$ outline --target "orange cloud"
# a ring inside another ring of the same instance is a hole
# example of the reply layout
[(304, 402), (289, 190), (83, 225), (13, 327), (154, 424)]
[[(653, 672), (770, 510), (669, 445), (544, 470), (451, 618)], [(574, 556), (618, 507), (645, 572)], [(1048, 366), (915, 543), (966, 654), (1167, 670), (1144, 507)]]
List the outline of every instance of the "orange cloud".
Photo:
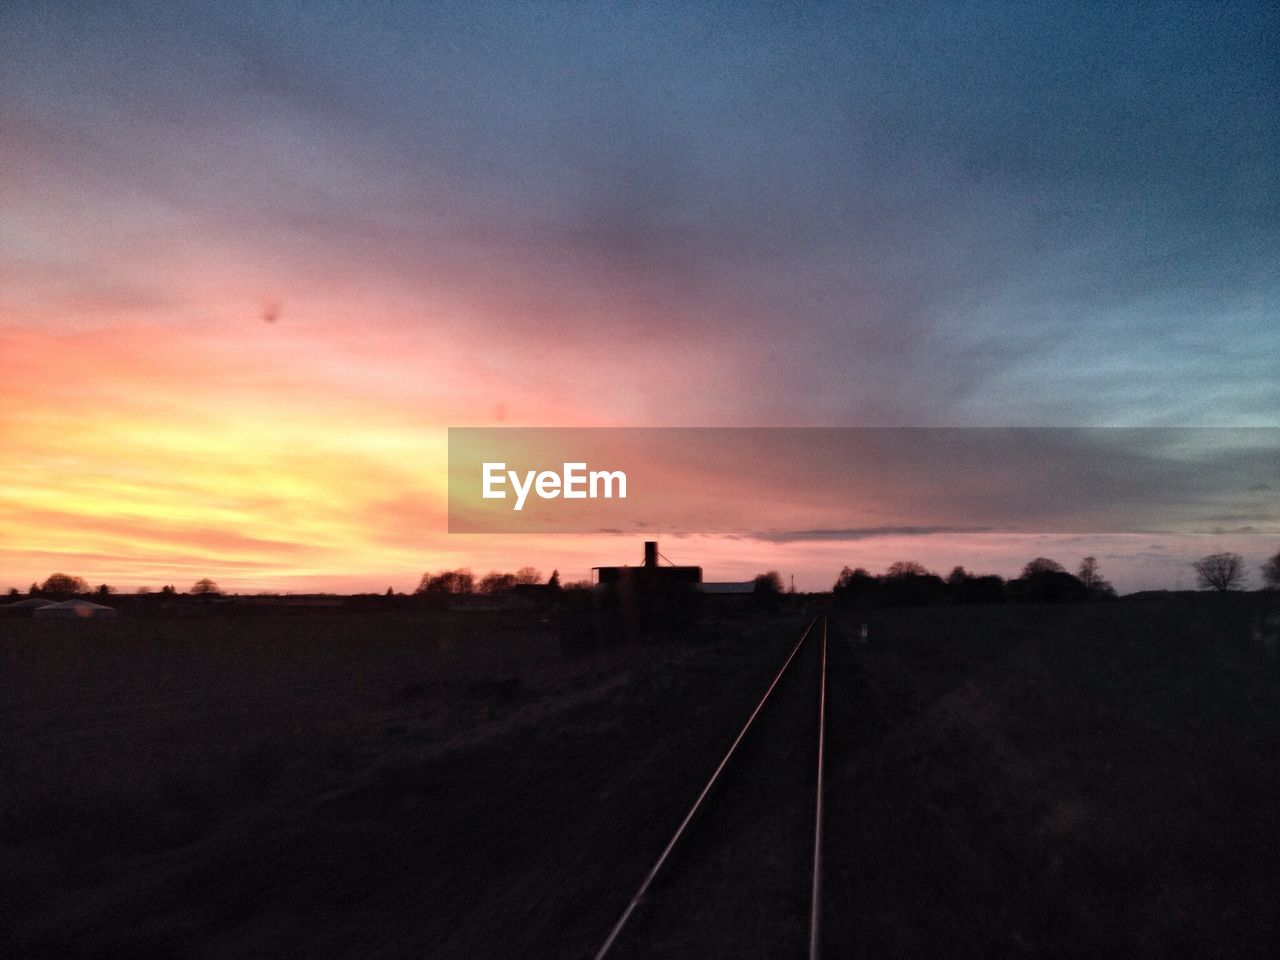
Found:
[[(197, 336), (181, 331), (135, 327), (53, 334), (4, 330), (0, 335), (9, 372), (0, 393), (0, 426), (7, 455), (0, 467), (0, 515), (7, 566), (24, 577), (42, 577), (51, 558), (68, 567), (95, 557), (105, 568), (82, 571), (92, 579), (117, 577), (128, 568), (149, 582), (173, 567), (174, 558), (212, 573), (247, 568), (255, 571), (252, 586), (271, 586), (273, 572), (334, 574), (363, 568), (418, 567), (443, 525), (431, 504), (443, 504), (444, 432), (432, 426), (450, 411), (400, 371), (363, 389), (349, 374), (317, 361), (316, 349), (275, 340), (240, 345), (224, 337)], [(417, 531), (403, 515), (398, 526), (367, 519), (385, 516), (385, 505), (408, 497), (419, 505)]]

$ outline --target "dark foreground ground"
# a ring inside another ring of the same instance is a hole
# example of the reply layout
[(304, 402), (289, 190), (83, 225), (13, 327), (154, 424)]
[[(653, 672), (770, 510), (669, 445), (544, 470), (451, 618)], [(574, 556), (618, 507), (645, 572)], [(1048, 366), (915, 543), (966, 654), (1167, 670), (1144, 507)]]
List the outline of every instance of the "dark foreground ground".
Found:
[[(807, 620), (806, 611), (724, 617), (681, 642), (637, 643), (568, 657), (536, 616), (351, 613), (328, 617), (90, 622), (0, 621), (0, 957), (133, 956), (590, 957)], [(827, 956), (1269, 956), (1280, 918), (1280, 615), (1274, 599), (1203, 598), (1077, 606), (927, 609), (832, 615), (825, 924)], [(721, 956), (760, 955), (726, 914)], [(856, 642), (862, 621), (870, 623), (869, 644)]]
[[(1181, 600), (1044, 607), (901, 610), (870, 618), (869, 640), (837, 680), (845, 695), (833, 698), (833, 722), (847, 731), (829, 798), (833, 869), (826, 912), (829, 932), (855, 956), (1223, 957), (1273, 956), (1280, 930), (1280, 604), (1275, 597), (1202, 597)], [(851, 638), (860, 618), (847, 617), (843, 633)]]

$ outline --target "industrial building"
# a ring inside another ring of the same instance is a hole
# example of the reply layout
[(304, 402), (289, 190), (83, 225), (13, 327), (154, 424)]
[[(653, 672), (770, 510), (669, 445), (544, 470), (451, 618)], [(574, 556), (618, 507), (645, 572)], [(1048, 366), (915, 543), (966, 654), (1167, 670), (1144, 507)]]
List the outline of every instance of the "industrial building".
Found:
[(656, 541), (645, 541), (643, 566), (600, 566), (592, 568), (595, 585), (599, 588), (643, 590), (659, 587), (682, 585), (696, 589), (702, 582), (702, 568), (698, 566), (659, 565), (658, 545)]
[(696, 592), (711, 595), (752, 595), (755, 589), (754, 581), (708, 582), (702, 580), (702, 567), (696, 566), (660, 565), (657, 541), (647, 541), (644, 545), (644, 557), (642, 566), (601, 566), (592, 568), (596, 587), (605, 590), (618, 590), (643, 591), (654, 588), (678, 585), (690, 588)]

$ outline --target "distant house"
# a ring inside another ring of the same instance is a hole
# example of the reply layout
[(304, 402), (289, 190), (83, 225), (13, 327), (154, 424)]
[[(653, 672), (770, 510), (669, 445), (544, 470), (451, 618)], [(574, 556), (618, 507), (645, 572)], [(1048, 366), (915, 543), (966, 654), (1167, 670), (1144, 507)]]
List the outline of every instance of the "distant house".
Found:
[(114, 608), (81, 599), (73, 599), (62, 602), (51, 603), (35, 609), (33, 613), (34, 618), (45, 619), (63, 618), (68, 619), (103, 618), (113, 618), (117, 616), (117, 612)]

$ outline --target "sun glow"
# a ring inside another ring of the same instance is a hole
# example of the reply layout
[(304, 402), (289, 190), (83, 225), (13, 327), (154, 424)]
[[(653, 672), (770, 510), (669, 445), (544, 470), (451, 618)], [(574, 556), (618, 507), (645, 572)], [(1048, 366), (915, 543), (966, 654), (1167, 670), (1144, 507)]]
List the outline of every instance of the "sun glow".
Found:
[(357, 395), (319, 375), (303, 376), (295, 358), (258, 354), (249, 362), (221, 342), (170, 331), (137, 328), (63, 337), (5, 334), (5, 361), (17, 372), (4, 387), (4, 443), (9, 454), (0, 467), (0, 516), (8, 562), (36, 577), (47, 567), (75, 566), (92, 579), (137, 576), (148, 582), (195, 572), (232, 571), (250, 587), (270, 587), (281, 568), (298, 575), (419, 567), (444, 521), (445, 434), (391, 388)]

